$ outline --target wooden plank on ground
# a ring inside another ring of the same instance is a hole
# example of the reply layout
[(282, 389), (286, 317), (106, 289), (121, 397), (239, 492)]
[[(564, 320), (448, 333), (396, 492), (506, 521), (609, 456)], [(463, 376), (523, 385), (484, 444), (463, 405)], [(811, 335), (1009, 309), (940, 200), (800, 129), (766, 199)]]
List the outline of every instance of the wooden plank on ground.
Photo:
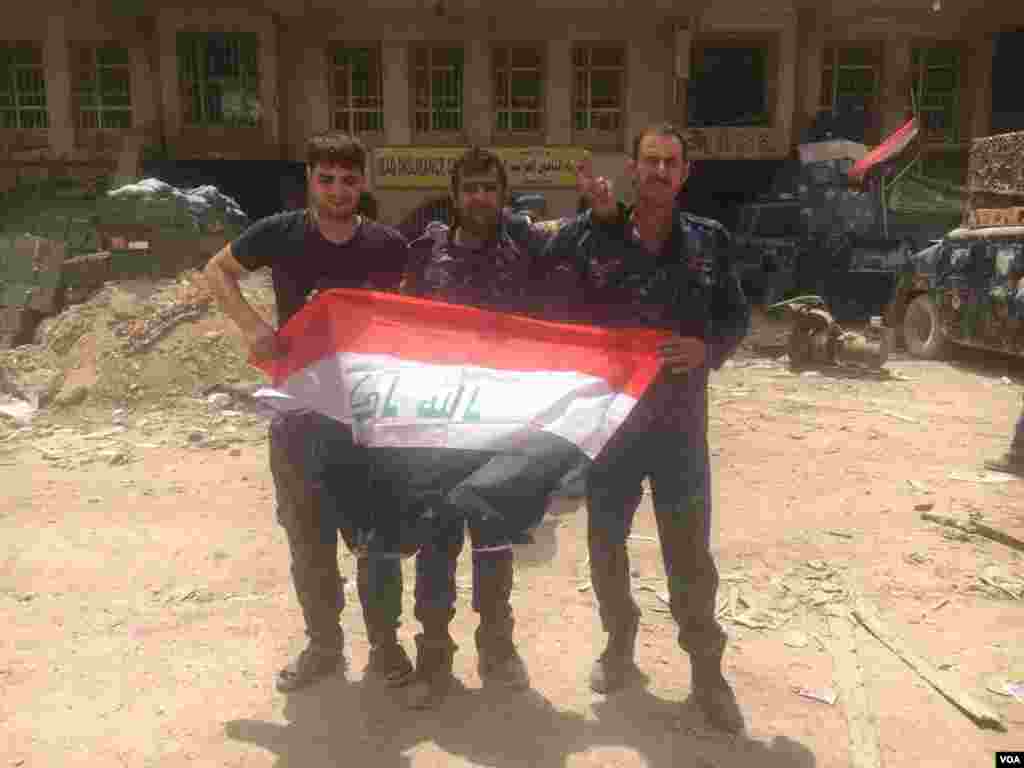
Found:
[(980, 535), (1002, 544), (1018, 551), (1024, 552), (1024, 541), (978, 521), (970, 520), (963, 520), (951, 517), (926, 512), (921, 515), (922, 519), (942, 525), (958, 529), (968, 533)]
[(848, 616), (828, 616), (829, 638), (828, 645), (833, 661), (834, 679), (847, 720), (849, 741), (850, 768), (882, 768), (877, 717), (870, 706), (856, 639), (857, 627)]
[(853, 602), (853, 616), (872, 634), (945, 698), (952, 703), (979, 726), (1002, 731), (1007, 730), (998, 714), (971, 696), (951, 674), (940, 672), (932, 663), (913, 652), (902, 638), (884, 623), (873, 607), (862, 597), (856, 596)]

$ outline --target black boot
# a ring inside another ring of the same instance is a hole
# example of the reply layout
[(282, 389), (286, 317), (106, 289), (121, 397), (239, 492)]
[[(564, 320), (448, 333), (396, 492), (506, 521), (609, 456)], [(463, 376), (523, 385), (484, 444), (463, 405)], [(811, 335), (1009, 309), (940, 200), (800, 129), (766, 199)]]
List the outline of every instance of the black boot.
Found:
[(1024, 477), (1024, 452), (1018, 452), (1010, 451), (996, 458), (983, 461), (985, 468), (990, 470)]
[(478, 672), (484, 684), (498, 685), (513, 689), (527, 689), (530, 684), (528, 671), (514, 644), (514, 620), (510, 600), (514, 577), (514, 554), (510, 549), (496, 552), (473, 553), (474, 607), (480, 615), (480, 624), (475, 633), (475, 639), (478, 652)]
[(398, 558), (359, 557), (357, 568), (357, 583), (370, 649), (367, 673), (390, 687), (400, 687), (412, 681), (414, 670), (412, 663), (396, 636), (401, 612), (402, 584), (401, 562)]
[(691, 656), (691, 664), (692, 694), (709, 724), (717, 730), (727, 733), (735, 734), (743, 732), (745, 727), (744, 719), (732, 688), (723, 676), (721, 667), (722, 655)]
[(595, 662), (590, 672), (590, 686), (593, 691), (603, 694), (611, 693), (624, 687), (631, 678), (638, 677), (640, 673), (635, 663), (635, 648), (639, 625), (639, 617), (633, 616), (631, 621), (622, 628), (610, 632), (606, 649)]
[(289, 665), (279, 671), (276, 682), (277, 690), (284, 693), (291, 693), (310, 686), (334, 674), (345, 666), (345, 658), (342, 650), (337, 648), (325, 648), (311, 642)]
[(411, 709), (434, 709), (439, 706), (449, 691), (454, 680), (453, 671), (453, 657), (457, 647), (449, 636), (446, 625), (442, 631), (426, 632), (415, 637), (417, 653), (415, 676), (409, 688), (407, 703)]

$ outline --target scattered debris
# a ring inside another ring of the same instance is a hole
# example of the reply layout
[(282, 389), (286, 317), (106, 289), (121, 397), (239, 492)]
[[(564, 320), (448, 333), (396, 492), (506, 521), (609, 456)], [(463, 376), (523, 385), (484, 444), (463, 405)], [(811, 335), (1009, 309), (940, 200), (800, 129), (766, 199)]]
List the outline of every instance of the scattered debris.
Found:
[(809, 644), (810, 640), (807, 634), (798, 630), (791, 630), (784, 635), (783, 640), (785, 645), (795, 648), (804, 648)]
[(948, 700), (962, 711), (979, 726), (1005, 731), (1006, 728), (998, 714), (973, 698), (958, 684), (939, 671), (935, 666), (909, 649), (905, 642), (886, 625), (866, 600), (857, 595), (853, 603), (853, 615), (862, 626)]
[(1009, 482), (1013, 477), (1005, 473), (986, 471), (973, 471), (967, 472), (955, 471), (949, 474), (949, 479), (982, 484), (999, 484)]
[(207, 403), (213, 407), (218, 408), (223, 408), (230, 404), (232, 399), (230, 395), (224, 392), (217, 392), (207, 397)]
[(23, 426), (29, 424), (38, 412), (38, 402), (34, 403), (30, 402), (8, 395), (0, 395), (0, 417), (8, 417), (14, 421), (16, 425)]
[(834, 679), (843, 700), (848, 729), (850, 764), (851, 768), (881, 768), (881, 754), (877, 716), (869, 706), (856, 639), (856, 625), (847, 617), (830, 616), (827, 620), (830, 635), (829, 644), (834, 666)]
[(850, 540), (854, 539), (854, 535), (840, 530), (834, 529), (828, 529), (826, 533), (833, 536)]
[(1011, 535), (973, 519), (964, 520), (925, 512), (921, 515), (922, 519), (961, 531), (965, 533), (979, 535), (1005, 545), (1017, 551), (1024, 552), (1024, 542)]
[(939, 610), (951, 602), (949, 598), (945, 598), (940, 601), (934, 606), (930, 610), (930, 612), (934, 612)]
[(926, 502), (920, 503), (914, 506), (915, 511), (929, 511), (934, 508), (935, 504), (934, 502)]
[(796, 687), (795, 690), (796, 694), (802, 697), (821, 702), (831, 706), (835, 704), (838, 699), (838, 694), (831, 688), (811, 689)]

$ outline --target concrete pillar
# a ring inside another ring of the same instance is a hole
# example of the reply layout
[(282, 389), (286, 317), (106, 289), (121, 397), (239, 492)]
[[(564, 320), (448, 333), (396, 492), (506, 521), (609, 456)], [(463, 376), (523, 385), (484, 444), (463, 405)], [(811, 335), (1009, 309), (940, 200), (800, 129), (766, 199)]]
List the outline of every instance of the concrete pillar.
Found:
[(779, 35), (778, 75), (774, 127), (787, 151), (797, 142), (797, 138), (793, 133), (793, 119), (795, 106), (797, 102), (796, 77), (799, 61), (797, 53), (797, 30), (795, 20), (789, 18)]
[(181, 12), (169, 9), (159, 9), (156, 26), (159, 68), (157, 75), (159, 79), (164, 121), (165, 136), (171, 140), (180, 136), (182, 131), (183, 118), (180, 89), (177, 66), (177, 33), (181, 23)]
[(546, 143), (550, 145), (566, 145), (572, 142), (572, 42), (568, 39), (560, 38), (547, 41), (547, 51), (546, 66), (547, 70), (546, 109)]
[[(293, 75), (288, 81), (291, 86), (305, 89), (308, 127), (310, 134), (330, 130), (332, 123), (330, 96), (329, 71), (330, 63), (324, 46), (308, 46), (303, 49), (302, 60), (302, 73), (304, 80), (300, 82)], [(307, 136), (297, 137), (303, 146)], [(387, 99), (385, 99), (385, 115), (388, 108)]]
[(404, 42), (385, 42), (382, 47), (383, 89), (385, 135), (386, 143), (390, 145), (407, 145), (412, 143), (412, 115), (411, 111), (409, 46)]
[(963, 140), (986, 136), (991, 133), (992, 104), (992, 78), (993, 58), (995, 50), (995, 34), (990, 33), (970, 41), (970, 55), (967, 68), (967, 79), (962, 88), (963, 100), (969, 103), (969, 123), (965, 125)]
[(49, 124), (48, 137), (50, 150), (56, 156), (70, 156), (74, 150), (75, 134), (73, 107), (71, 91), (70, 56), (68, 45), (67, 26), (65, 16), (61, 14), (52, 14), (47, 17), (46, 35), (44, 43), (43, 57), (46, 86), (46, 98)]
[(467, 42), (465, 49), (464, 76), (464, 113), (465, 133), (470, 144), (486, 146), (492, 141), (494, 118), (491, 106), (491, 66), (489, 42), (474, 35)]
[(821, 97), (821, 77), (824, 42), (820, 24), (820, 12), (813, 6), (797, 8), (796, 15), (795, 46), (796, 45), (795, 88), (792, 130), (794, 143), (798, 143), (804, 131), (809, 127), (817, 112)]
[(911, 46), (908, 40), (902, 37), (897, 39), (890, 39), (885, 41), (883, 53), (883, 81), (880, 94), (881, 138), (886, 137), (896, 130), (905, 122), (906, 114), (910, 104), (910, 91), (912, 86), (911, 57)]
[(131, 84), (131, 97), (133, 116), (133, 127), (137, 130), (145, 128), (152, 130), (158, 118), (158, 112), (154, 87), (154, 76), (146, 49), (134, 43), (129, 49), (129, 54), (132, 71)]
[(275, 160), (280, 157), (280, 119), (281, 109), (278, 96), (280, 22), (277, 15), (263, 18), (259, 28), (259, 50), (260, 54), (259, 69), (259, 95), (261, 110), (260, 116), (265, 141)]

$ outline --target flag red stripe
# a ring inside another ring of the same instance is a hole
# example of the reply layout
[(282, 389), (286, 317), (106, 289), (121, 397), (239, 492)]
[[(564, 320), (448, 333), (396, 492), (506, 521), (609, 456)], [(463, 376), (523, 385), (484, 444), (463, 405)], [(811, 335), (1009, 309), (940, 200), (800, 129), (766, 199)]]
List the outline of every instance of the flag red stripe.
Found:
[(891, 158), (903, 150), (911, 142), (918, 132), (918, 123), (917, 118), (912, 118), (873, 150), (856, 163), (848, 172), (848, 176), (855, 180), (859, 180), (874, 166)]
[(574, 371), (604, 379), (613, 389), (638, 398), (659, 370), (655, 344), (671, 334), (667, 331), (644, 329), (609, 329), (547, 322), (464, 306), (380, 292), (349, 289), (333, 289), (320, 294), (282, 328), (278, 336), (287, 344), (288, 354), (278, 361), (254, 363), (268, 374), (276, 386), (295, 373), (328, 356), (341, 352), (391, 355), (413, 363), (467, 365), (504, 370)]

